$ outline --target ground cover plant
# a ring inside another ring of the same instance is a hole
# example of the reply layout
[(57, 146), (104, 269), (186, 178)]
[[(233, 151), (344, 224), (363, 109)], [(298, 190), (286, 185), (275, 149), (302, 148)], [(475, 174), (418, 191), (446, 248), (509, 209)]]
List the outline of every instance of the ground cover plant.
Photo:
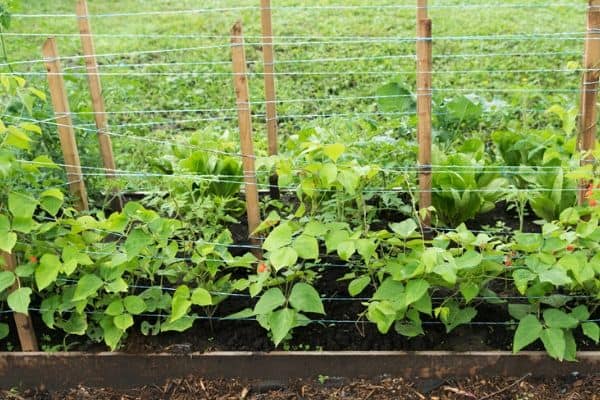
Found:
[[(382, 335), (399, 335), (411, 339), (427, 335), (429, 327), (440, 325), (450, 336), (460, 326), (497, 323), (512, 336), (512, 350), (543, 347), (555, 359), (574, 361), (578, 344), (599, 344), (600, 234), (596, 166), (580, 167), (576, 124), (581, 36), (563, 34), (557, 42), (543, 39), (548, 32), (529, 32), (518, 8), (487, 11), (475, 22), (466, 8), (453, 20), (443, 19), (444, 8), (431, 10), (437, 25), (434, 107), (433, 208), (417, 210), (413, 42), (388, 38), (414, 35), (414, 15), (407, 12), (400, 21), (380, 9), (296, 10), (293, 2), (282, 2), (275, 15), (282, 44), (278, 44), (281, 153), (267, 158), (262, 121), (262, 70), (256, 10), (235, 8), (251, 2), (232, 2), (218, 19), (201, 13), (202, 35), (189, 17), (156, 16), (158, 30), (152, 30), (133, 16), (115, 15), (107, 5), (91, 3), (98, 46), (103, 76), (118, 164), (117, 181), (127, 200), (123, 210), (111, 209), (112, 194), (101, 170), (81, 58), (63, 60), (92, 209), (77, 212), (69, 195), (39, 62), (4, 64), (0, 145), (0, 250), (15, 256), (18, 268), (0, 274), (1, 338), (11, 340), (9, 317), (12, 312), (37, 314), (52, 337), (48, 347), (68, 348), (72, 342), (100, 343), (116, 351), (133, 332), (148, 336), (210, 327), (216, 321), (259, 323), (275, 346), (288, 347), (296, 333), (313, 325), (330, 326), (347, 321), (332, 311), (331, 296), (359, 305), (346, 320), (373, 324)], [(282, 198), (261, 197), (262, 224), (252, 233), (245, 226), (245, 204), (239, 195), (244, 179), (236, 129), (234, 92), (222, 89), (231, 78), (227, 30), (239, 12), (246, 24), (259, 188), (269, 189), (269, 176), (275, 172)], [(7, 60), (36, 60), (40, 43), (18, 34), (61, 33), (60, 51), (71, 55), (78, 51), (76, 25), (70, 16), (28, 25), (22, 13), (72, 12), (69, 1), (48, 5), (23, 1), (3, 33)], [(540, 20), (552, 20), (557, 33), (581, 31), (585, 9), (573, 6), (543, 7), (540, 2)], [(576, 204), (576, 184), (584, 179), (588, 183), (585, 205)], [(325, 292), (330, 276), (344, 287), (344, 293)], [(499, 310), (507, 318), (494, 322), (481, 309)], [(184, 47), (191, 50), (153, 54), (143, 50)], [(140, 1), (118, 2), (125, 12), (138, 9)], [(432, 214), (433, 227), (419, 224), (424, 211)], [(114, 19), (134, 18), (134, 24), (115, 25)], [(472, 30), (479, 38), (451, 39)], [(299, 27), (313, 20), (314, 34)], [(476, 223), (491, 212), (493, 224)], [(250, 233), (263, 239), (256, 244), (246, 241)], [(326, 12), (326, 19), (311, 19), (314, 12)], [(532, 73), (532, 66), (554, 73)], [(184, 0), (177, 8), (194, 7)], [(378, 23), (360, 23), (363, 17)]]

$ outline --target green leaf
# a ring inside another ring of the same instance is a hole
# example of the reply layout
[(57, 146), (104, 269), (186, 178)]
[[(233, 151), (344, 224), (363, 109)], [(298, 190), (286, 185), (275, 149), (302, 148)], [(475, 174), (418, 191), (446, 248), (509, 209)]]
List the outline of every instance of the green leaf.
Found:
[(402, 239), (407, 239), (413, 235), (417, 231), (418, 226), (413, 219), (408, 219), (400, 223), (394, 223), (390, 224), (390, 227), (394, 233), (398, 234)]
[(358, 239), (355, 244), (357, 251), (361, 256), (366, 263), (370, 263), (369, 262), (375, 255), (377, 247), (377, 242), (373, 239)]
[(44, 289), (56, 281), (57, 277), (62, 265), (59, 258), (52, 254), (45, 254), (41, 257), (39, 266), (35, 269), (35, 277), (37, 286), (40, 291)]
[(146, 310), (146, 305), (143, 299), (138, 296), (131, 295), (124, 298), (123, 304), (127, 312), (133, 315), (138, 315)]
[(275, 250), (269, 254), (269, 260), (273, 266), (276, 271), (280, 270), (281, 268), (294, 266), (296, 264), (298, 257), (298, 253), (291, 247), (284, 247)]
[(324, 145), (323, 150), (324, 154), (331, 159), (334, 163), (337, 162), (338, 158), (343, 154), (346, 148), (347, 147), (343, 144), (339, 143), (333, 143), (335, 144)]
[(368, 275), (364, 275), (351, 281), (348, 287), (349, 294), (354, 297), (355, 296), (361, 293), (368, 285), (371, 281), (371, 279)]
[(350, 258), (354, 253), (356, 251), (355, 242), (354, 240), (348, 240), (342, 242), (338, 244), (337, 248), (337, 252), (340, 258), (345, 261), (348, 261)]
[(349, 239), (349, 233), (345, 230), (335, 230), (329, 232), (325, 237), (325, 241), (327, 253), (331, 253), (338, 248), (339, 244)]
[(317, 259), (319, 256), (319, 248), (318, 243), (316, 238), (305, 233), (295, 239), (293, 246), (299, 257), (303, 259)]
[(410, 305), (417, 301), (427, 293), (430, 286), (426, 280), (420, 279), (411, 280), (406, 284), (405, 291), (405, 306)]
[(522, 318), (515, 333), (513, 344), (513, 353), (516, 353), (539, 338), (542, 331), (543, 327), (536, 317), (531, 314), (523, 318)]
[(16, 279), (14, 273), (10, 271), (1, 271), (0, 274), (0, 292), (1, 292), (10, 287), (13, 285)]
[(5, 338), (9, 335), (10, 332), (8, 324), (4, 323), (0, 323), (0, 340), (1, 340)]
[(414, 100), (409, 90), (403, 86), (396, 82), (391, 82), (378, 88), (376, 92), (377, 100), (380, 109), (384, 112), (406, 112), (411, 111), (414, 107)]
[(254, 311), (250, 308), (246, 308), (246, 309), (240, 311), (233, 314), (228, 315), (223, 319), (245, 319), (253, 317), (255, 315)]
[(543, 271), (539, 274), (539, 278), (540, 282), (547, 282), (551, 283), (556, 286), (561, 286), (570, 284), (572, 281), (564, 270), (555, 268)]
[(173, 331), (180, 332), (184, 332), (192, 327), (195, 320), (192, 316), (185, 315), (174, 321), (169, 320), (161, 325), (160, 331), (163, 332)]
[(151, 235), (145, 232), (140, 228), (136, 228), (129, 234), (125, 242), (124, 247), (126, 251), (129, 260), (130, 260), (137, 256), (148, 246), (152, 244), (153, 240)]
[(483, 259), (481, 253), (474, 251), (470, 250), (464, 253), (461, 257), (455, 258), (456, 266), (457, 264), (458, 269), (468, 269), (478, 267), (481, 263)]
[(273, 340), (276, 347), (284, 339), (295, 325), (296, 323), (296, 310), (285, 308), (274, 312), (270, 315), (268, 320), (271, 331), (273, 336)]
[(460, 291), (464, 298), (467, 303), (468, 303), (479, 294), (480, 287), (475, 283), (471, 282), (462, 282), (460, 285)]
[(369, 303), (367, 314), (367, 318), (372, 322), (375, 322), (379, 331), (385, 335), (389, 330), (396, 319), (397, 312), (390, 302), (386, 301), (382, 302), (373, 302)]
[(9, 210), (14, 217), (24, 219), (28, 219), (32, 218), (34, 212), (37, 206), (37, 201), (33, 197), (23, 194), (15, 192), (10, 192), (8, 198), (8, 202)]
[(113, 318), (106, 316), (99, 323), (103, 331), (104, 340), (107, 346), (113, 351), (118, 347), (120, 341), (124, 331), (119, 329), (114, 325)]
[(277, 308), (281, 306), (285, 303), (286, 299), (282, 292), (280, 288), (271, 288), (264, 293), (256, 304), (254, 308), (254, 314), (259, 315), (263, 314), (267, 314)]
[(315, 237), (321, 237), (327, 233), (327, 227), (322, 223), (318, 221), (309, 221), (304, 229), (303, 234)]
[(86, 315), (82, 313), (83, 314), (73, 312), (65, 323), (61, 323), (59, 327), (68, 333), (78, 335), (84, 335), (86, 332), (88, 326), (87, 321)]
[(292, 289), (289, 299), (290, 305), (298, 311), (325, 314), (324, 308), (318, 292), (309, 284), (300, 282), (302, 283), (296, 283)]
[(13, 232), (0, 232), (0, 250), (10, 254), (15, 245), (17, 241), (17, 235)]
[(14, 311), (18, 313), (27, 314), (30, 301), (30, 297), (32, 293), (32, 289), (27, 287), (21, 287), (9, 294), (7, 298), (7, 302), (9, 307)]
[(520, 320), (536, 311), (535, 305), (529, 304), (508, 304), (508, 311), (510, 316), (518, 320)]
[(119, 329), (123, 330), (124, 331), (128, 329), (129, 327), (133, 326), (134, 322), (133, 317), (129, 314), (125, 313), (127, 314), (123, 314), (115, 316), (113, 320), (114, 325)]
[(528, 270), (524, 269), (519, 269), (514, 271), (512, 275), (517, 289), (521, 295), (525, 295), (526, 291), (527, 291), (528, 283), (533, 280), (537, 277), (537, 275)]
[(566, 343), (564, 333), (562, 329), (556, 328), (549, 328), (543, 330), (540, 335), (542, 341), (546, 350), (550, 356), (559, 360), (559, 362), (563, 360), (566, 347)]
[(124, 311), (124, 307), (123, 303), (121, 299), (118, 299), (111, 302), (106, 309), (105, 312), (106, 315), (115, 316), (122, 314)]
[(103, 280), (94, 274), (87, 274), (82, 276), (77, 284), (74, 295), (72, 301), (76, 302), (77, 301), (84, 300), (95, 295), (98, 290), (102, 287), (104, 283)]
[(571, 329), (577, 327), (579, 321), (571, 316), (560, 310), (556, 309), (546, 309), (543, 313), (544, 321), (546, 325), (550, 328), (560, 328)]
[(600, 341), (600, 328), (598, 324), (594, 322), (586, 322), (581, 324), (584, 335), (588, 337), (594, 341), (597, 345)]
[(173, 296), (171, 304), (171, 315), (168, 322), (174, 322), (186, 315), (192, 303), (188, 300), (190, 296), (190, 292), (188, 287), (184, 285), (180, 285), (176, 290)]
[(62, 206), (64, 201), (64, 194), (59, 190), (55, 188), (44, 191), (40, 196), (40, 206), (52, 216), (56, 216), (56, 215)]
[(192, 304), (200, 306), (205, 306), (212, 305), (213, 303), (211, 294), (205, 289), (203, 288), (196, 288), (192, 293), (191, 298)]
[(262, 248), (268, 251), (274, 251), (290, 244), (292, 240), (292, 229), (289, 223), (285, 223), (275, 228), (268, 236), (264, 242)]
[(319, 171), (319, 176), (328, 189), (336, 180), (338, 171), (336, 165), (331, 163), (327, 163), (322, 165), (321, 169)]
[(571, 311), (570, 315), (575, 318), (580, 322), (585, 321), (590, 318), (590, 313), (587, 307), (587, 306), (582, 304), (576, 307)]

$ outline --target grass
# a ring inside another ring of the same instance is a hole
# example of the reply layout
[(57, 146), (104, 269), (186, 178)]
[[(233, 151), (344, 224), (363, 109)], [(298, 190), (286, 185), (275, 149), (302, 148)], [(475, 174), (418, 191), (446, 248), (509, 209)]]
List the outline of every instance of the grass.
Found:
[[(259, 9), (176, 15), (101, 17), (92, 19), (97, 54), (117, 54), (100, 58), (101, 71), (119, 75), (102, 77), (105, 101), (109, 111), (177, 109), (209, 109), (214, 111), (180, 114), (119, 114), (109, 117), (115, 133), (169, 140), (186, 140), (194, 131), (236, 145), (235, 101), (230, 70), (229, 30), (237, 19), (243, 21), (248, 44), (247, 51), (253, 112), (264, 113)], [(392, 80), (414, 89), (414, 42), (398, 40), (374, 41), (367, 43), (330, 43), (340, 36), (360, 37), (413, 38), (415, 34), (415, 9), (305, 9), (281, 8), (304, 3), (284, 0), (274, 2), (273, 21), (278, 72), (310, 73), (306, 75), (277, 76), (277, 97), (285, 101), (277, 107), (281, 120), (282, 149), (293, 147), (295, 136), (309, 128), (320, 127), (323, 140), (345, 142), (359, 149), (370, 144), (376, 154), (360, 153), (366, 159), (381, 159), (381, 152), (372, 142), (373, 137), (386, 137), (391, 130), (411, 139), (414, 134), (414, 119), (362, 114), (378, 112), (377, 100), (371, 99), (330, 101), (332, 97), (361, 97), (374, 95), (378, 87)], [(430, 11), (436, 37), (433, 87), (441, 89), (433, 98), (438, 104), (449, 98), (473, 92), (490, 101), (506, 101), (509, 118), (492, 119), (478, 129), (486, 133), (505, 127), (512, 119), (530, 124), (547, 124), (549, 117), (542, 112), (551, 104), (572, 105), (577, 102), (577, 92), (547, 94), (546, 90), (578, 90), (581, 75), (576, 72), (501, 72), (508, 70), (558, 70), (581, 63), (585, 25), (585, 1), (572, 2), (579, 6), (547, 7), (548, 1), (507, 0), (498, 8), (435, 8)], [(196, 2), (191, 0), (153, 2), (141, 0), (92, 1), (88, 4), (92, 14), (168, 10), (257, 6), (258, 0)], [(14, 17), (9, 33), (64, 34), (57, 39), (62, 56), (79, 55), (80, 47), (75, 17), (37, 18)], [(118, 166), (146, 170), (146, 165), (165, 152), (164, 148), (115, 136), (113, 140)], [(10, 36), (6, 37), (9, 61), (38, 60), (44, 36)], [(72, 112), (92, 111), (84, 75), (71, 74), (66, 77)], [(22, 14), (74, 13), (73, 0), (54, 0), (50, 2), (23, 0)], [(156, 66), (136, 67), (135, 72), (186, 72), (218, 74), (214, 75), (127, 76), (133, 69), (114, 65), (136, 63), (174, 63), (220, 63), (179, 66)], [(80, 132), (83, 158), (93, 165), (99, 165), (92, 133)], [(43, 64), (16, 65), (17, 71), (41, 74), (28, 77), (37, 87), (46, 88)], [(265, 124), (257, 117), (255, 125), (255, 139), (258, 154), (265, 154)], [(199, 35), (191, 38), (109, 37), (122, 34)], [(127, 54), (140, 51), (191, 47), (213, 47), (201, 49), (157, 54)], [(365, 5), (362, 1), (321, 0), (310, 5)], [(522, 36), (561, 32), (578, 32), (574, 40), (553, 36)], [(122, 127), (118, 124), (166, 121), (165, 126)], [(491, 0), (472, 2), (445, 0), (434, 5), (491, 4)], [(63, 66), (71, 72), (82, 72), (80, 60), (66, 60)], [(173, 124), (172, 119), (218, 118), (223, 120)], [(489, 92), (488, 89), (541, 90), (537, 92)], [(388, 151), (401, 146), (394, 142), (384, 149), (386, 160), (395, 159)], [(80, 115), (76, 123), (92, 123), (91, 115)], [(357, 57), (362, 60), (330, 61), (313, 60)], [(303, 45), (292, 42), (322, 41), (328, 43)], [(497, 53), (521, 54), (517, 56), (480, 56)], [(377, 1), (378, 5), (395, 5), (399, 2)], [(308, 36), (325, 38), (299, 39), (290, 36)], [(529, 5), (525, 7), (508, 8), (509, 4)], [(493, 38), (502, 35), (517, 35), (511, 38)], [(465, 37), (461, 41), (443, 37)], [(333, 113), (335, 117), (314, 117)], [(452, 72), (472, 70), (479, 73)], [(474, 38), (482, 35), (491, 40)], [(400, 3), (412, 6), (415, 2)]]

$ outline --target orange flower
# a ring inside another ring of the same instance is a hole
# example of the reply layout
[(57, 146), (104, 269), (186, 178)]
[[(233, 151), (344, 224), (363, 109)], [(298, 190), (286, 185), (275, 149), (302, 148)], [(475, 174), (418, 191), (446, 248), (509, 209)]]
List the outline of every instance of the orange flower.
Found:
[(507, 254), (505, 257), (504, 262), (505, 267), (510, 267), (514, 264), (512, 264), (512, 259), (511, 254)]
[(38, 263), (38, 259), (37, 257), (32, 255), (32, 256), (29, 257), (29, 261), (34, 264)]
[(263, 262), (260, 262), (257, 268), (257, 272), (260, 273), (268, 272), (269, 269), (267, 265)]
[(567, 244), (566, 250), (570, 252), (574, 251), (575, 250), (575, 246), (573, 244), (569, 244), (568, 246)]

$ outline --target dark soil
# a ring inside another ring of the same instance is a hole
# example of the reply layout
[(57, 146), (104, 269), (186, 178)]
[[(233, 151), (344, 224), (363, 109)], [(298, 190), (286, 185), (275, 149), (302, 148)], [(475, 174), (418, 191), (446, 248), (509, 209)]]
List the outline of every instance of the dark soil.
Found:
[(80, 387), (63, 392), (27, 391), (21, 393), (6, 391), (0, 393), (0, 399), (15, 400), (25, 399), (46, 400), (54, 399), (81, 400), (127, 400), (131, 399), (154, 400), (164, 399), (181, 400), (203, 399), (226, 400), (224, 399), (249, 400), (269, 399), (274, 400), (296, 400), (357, 399), (372, 400), (395, 399), (418, 400), (470, 399), (491, 400), (513, 399), (524, 400), (555, 400), (559, 399), (574, 400), (600, 400), (600, 376), (568, 376), (556, 379), (538, 380), (526, 376), (514, 378), (496, 378), (488, 379), (480, 378), (437, 380), (417, 380), (411, 381), (390, 377), (384, 377), (374, 380), (348, 380), (329, 377), (323, 377), (314, 381), (298, 381), (284, 382), (229, 380), (204, 380), (198, 377), (173, 380), (164, 384), (148, 386), (125, 391), (114, 390), (109, 388), (95, 389)]

